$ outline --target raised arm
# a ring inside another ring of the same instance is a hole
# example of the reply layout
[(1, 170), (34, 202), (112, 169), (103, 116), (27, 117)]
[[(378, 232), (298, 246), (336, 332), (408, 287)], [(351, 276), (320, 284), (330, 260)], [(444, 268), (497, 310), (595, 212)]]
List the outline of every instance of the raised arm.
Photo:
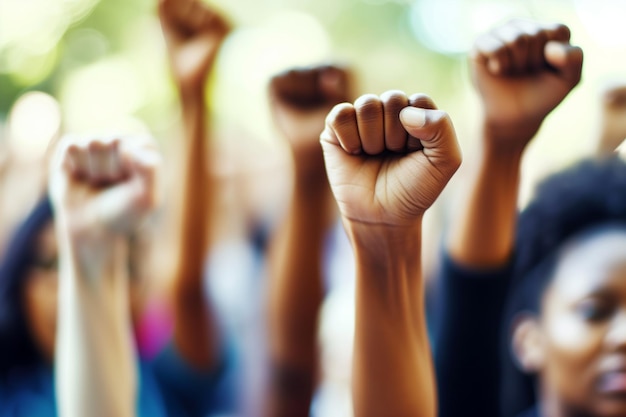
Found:
[(380, 97), (369, 95), (360, 97), (354, 104), (339, 104), (329, 114), (326, 127), (321, 137), (329, 180), (355, 253), (356, 269), (356, 317), (353, 383), (354, 410), (356, 416), (436, 416), (435, 384), (424, 313), (424, 284), (421, 272), (421, 225), (424, 212), (431, 206), (460, 164), (461, 156), (453, 126), (447, 114), (437, 109), (427, 96), (413, 96), (410, 101), (404, 93), (392, 91)]
[(448, 257), (444, 260), (441, 272), (441, 306), (436, 334), (436, 362), (440, 410), (440, 417), (454, 417), (465, 415), (498, 416), (501, 358), (500, 349), (504, 302), (509, 281), (515, 235), (521, 160), (526, 147), (538, 130), (546, 116), (559, 104), (580, 80), (582, 61), (582, 50), (569, 44), (569, 28), (559, 24), (546, 24), (525, 20), (514, 20), (477, 39), (471, 58), (473, 78), (482, 103), (481, 138), (476, 163), (469, 167), (463, 194), (457, 204), (447, 242)]
[(566, 26), (559, 24), (546, 24), (525, 20), (514, 20), (477, 39), (471, 58), (473, 78), (482, 103), (481, 136), (479, 155), (467, 180), (466, 192), (459, 206), (465, 209), (456, 211), (447, 246), (452, 259), (464, 266), (475, 268), (490, 268), (502, 266), (507, 262), (512, 251), (518, 194), (521, 158), (527, 145), (536, 133), (545, 118), (579, 82), (582, 68), (582, 50), (569, 44), (570, 32)]
[(319, 136), (324, 127), (325, 117), (333, 106), (348, 99), (348, 74), (341, 68), (330, 66), (292, 69), (274, 77), (270, 84), (270, 95), (271, 107), (276, 126), (288, 141), (293, 159), (293, 185), (288, 211), (273, 240), (270, 258), (269, 319), (270, 367), (271, 379), (266, 416), (308, 416), (319, 364), (316, 343), (318, 317), (323, 295), (322, 260), (325, 236), (336, 215), (336, 210), (326, 174)]
[(135, 353), (130, 312), (128, 270), (128, 237), (137, 229), (156, 203), (156, 172), (160, 159), (150, 139), (91, 140), (66, 137), (58, 144), (51, 162), (49, 190), (54, 209), (56, 234), (59, 244), (59, 291), (57, 336), (55, 354), (56, 394), (59, 414), (65, 417), (106, 416), (134, 416), (136, 408), (137, 382)]
[(207, 77), (212, 68), (217, 53), (230, 27), (223, 17), (199, 0), (160, 0), (159, 9), (162, 29), (166, 40), (173, 75), (179, 89), (185, 133), (184, 148), (184, 173), (182, 177), (182, 195), (181, 230), (178, 263), (174, 279), (174, 342), (179, 352), (188, 363), (199, 369), (207, 370), (215, 367), (220, 359), (221, 339), (212, 304), (205, 294), (203, 283), (204, 264), (208, 247), (207, 237), (211, 220), (212, 206), (210, 199), (213, 193), (213, 182), (207, 176), (208, 149), (206, 145), (208, 126), (207, 109), (204, 96)]

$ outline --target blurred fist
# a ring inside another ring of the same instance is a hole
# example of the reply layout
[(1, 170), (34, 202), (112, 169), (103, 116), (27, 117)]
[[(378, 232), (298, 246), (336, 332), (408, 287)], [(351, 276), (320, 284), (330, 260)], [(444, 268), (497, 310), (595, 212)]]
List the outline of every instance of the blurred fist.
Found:
[(199, 0), (159, 0), (159, 13), (162, 29), (167, 45), (171, 67), (175, 78), (180, 87), (185, 90), (202, 88), (222, 42), (231, 29), (230, 24), (221, 15)]
[(55, 215), (73, 234), (82, 236), (127, 235), (135, 231), (157, 203), (157, 172), (160, 165), (160, 156), (156, 149), (154, 141), (148, 137), (139, 137), (96, 139), (64, 136), (54, 149), (50, 163), (49, 192), (55, 211)]
[(358, 223), (394, 226), (412, 225), (431, 206), (461, 163), (461, 154), (453, 125), (447, 113), (437, 110), (431, 99), (424, 95), (417, 94), (409, 98), (401, 91), (389, 91), (380, 96), (363, 95), (352, 104), (343, 103), (335, 106), (326, 119), (326, 127), (321, 136), (321, 140), (330, 184), (344, 220)]
[(566, 96), (580, 81), (583, 57), (582, 50), (569, 44), (570, 30), (562, 24), (548, 24), (527, 20), (513, 20), (478, 38), (474, 46), (471, 62), (473, 77), (484, 107), (486, 127), (511, 146), (525, 146), (539, 128), (543, 120)]
[(349, 85), (349, 75), (346, 69), (334, 66), (319, 66), (317, 67), (291, 69), (273, 77), (270, 83), (269, 91), (272, 115), (276, 126), (289, 142), (297, 165), (311, 163), (317, 163), (323, 167), (323, 161), (320, 150), (319, 137), (323, 129), (326, 116), (334, 105), (350, 100)]

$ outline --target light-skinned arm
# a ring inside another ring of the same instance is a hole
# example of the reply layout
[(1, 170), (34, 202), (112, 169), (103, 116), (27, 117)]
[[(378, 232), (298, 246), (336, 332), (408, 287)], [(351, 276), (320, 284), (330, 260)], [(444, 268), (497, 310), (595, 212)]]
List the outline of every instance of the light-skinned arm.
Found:
[(134, 416), (136, 408), (137, 383), (135, 351), (130, 310), (128, 270), (128, 240), (157, 202), (157, 170), (160, 158), (149, 138), (101, 139), (89, 139), (66, 137), (58, 144), (51, 162), (49, 191), (55, 214), (55, 230), (59, 245), (59, 288), (58, 323), (55, 356), (57, 402), (59, 414), (66, 417), (105, 416)]

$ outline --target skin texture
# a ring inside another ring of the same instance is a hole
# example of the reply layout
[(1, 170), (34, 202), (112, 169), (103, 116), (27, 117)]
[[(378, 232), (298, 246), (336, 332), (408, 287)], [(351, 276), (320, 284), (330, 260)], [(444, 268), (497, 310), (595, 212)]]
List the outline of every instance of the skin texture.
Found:
[[(356, 416), (436, 416), (435, 385), (424, 314), (423, 281), (421, 274), (421, 225), (424, 211), (430, 207), (460, 164), (461, 156), (453, 126), (446, 113), (436, 109), (429, 97), (417, 95), (410, 100), (403, 92), (393, 91), (379, 96), (363, 95), (352, 104), (339, 104), (329, 113), (321, 140), (329, 181), (354, 251), (356, 264), (357, 297), (353, 380), (353, 402)], [(420, 104), (421, 108), (409, 106), (409, 101)]]
[(562, 251), (551, 284), (543, 295), (541, 317), (528, 317), (517, 328), (525, 328), (517, 350), (521, 361), (529, 371), (537, 372), (540, 376), (543, 414), (558, 417), (577, 416), (614, 417), (626, 415), (626, 230), (622, 229), (604, 230), (589, 237), (576, 239)]
[(135, 400), (137, 387), (136, 362), (132, 337), (128, 277), (128, 237), (135, 232), (157, 203), (157, 174), (160, 158), (150, 138), (100, 139), (81, 138), (67, 136), (55, 147), (50, 166), (49, 194), (54, 208), (56, 237), (59, 245), (59, 282), (58, 323), (55, 353), (55, 383), (59, 415), (67, 416), (131, 416), (135, 414)]
[(337, 214), (325, 170), (319, 136), (324, 127), (326, 116), (333, 106), (349, 99), (349, 73), (342, 68), (331, 66), (314, 67), (291, 69), (275, 76), (270, 82), (269, 91), (272, 112), (276, 127), (288, 141), (292, 154), (294, 179), (288, 212), (272, 240), (270, 256), (269, 309), (269, 339), (270, 346), (271, 380), (266, 416), (308, 416), (319, 363), (316, 338), (319, 311), (323, 296), (322, 259), (325, 235)]
[(166, 40), (172, 74), (179, 88), (185, 132), (184, 145), (185, 170), (183, 178), (180, 245), (173, 289), (174, 322), (174, 341), (182, 356), (191, 364), (200, 369), (211, 369), (217, 365), (221, 354), (221, 337), (211, 301), (205, 295), (203, 282), (204, 264), (208, 243), (209, 228), (213, 210), (210, 198), (213, 194), (214, 181), (206, 176), (208, 157), (206, 138), (208, 127), (207, 110), (204, 95), (205, 85), (220, 47), (230, 28), (224, 17), (208, 6), (197, 0), (160, 0), (159, 13), (162, 29)]
[(545, 118), (579, 82), (582, 65), (582, 50), (569, 44), (569, 28), (559, 24), (547, 24), (524, 20), (514, 20), (477, 39), (470, 60), (474, 82), (480, 97), (483, 109), (481, 146), (476, 165), (472, 167), (467, 180), (468, 186), (460, 202), (466, 209), (456, 211), (447, 245), (450, 254), (456, 262), (466, 267), (491, 268), (502, 266), (507, 262), (512, 250), (519, 187), (520, 167), (523, 152)]

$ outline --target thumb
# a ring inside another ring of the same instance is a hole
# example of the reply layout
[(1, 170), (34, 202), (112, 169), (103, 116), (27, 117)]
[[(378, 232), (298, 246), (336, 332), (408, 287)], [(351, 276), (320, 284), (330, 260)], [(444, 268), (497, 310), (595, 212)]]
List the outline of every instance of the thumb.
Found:
[(438, 163), (454, 167), (454, 171), (461, 164), (461, 151), (456, 137), (456, 133), (450, 117), (446, 112), (439, 110), (418, 108), (409, 106), (403, 109), (400, 113), (400, 120), (403, 126), (410, 136), (419, 139), (423, 147), (424, 154), (430, 159), (436, 159)]
[(572, 85), (576, 85), (580, 80), (582, 71), (583, 55), (583, 50), (579, 47), (570, 45), (569, 43), (554, 41), (548, 41), (544, 48), (544, 55), (547, 62), (549, 64), (557, 70), (565, 80), (569, 81)]
[(159, 181), (160, 173), (160, 167), (162, 162), (160, 154), (154, 149), (145, 148), (137, 151), (134, 155), (131, 164), (132, 174), (140, 187), (140, 193), (134, 197), (139, 199), (135, 202), (140, 210), (151, 210), (159, 204), (162, 198)]

